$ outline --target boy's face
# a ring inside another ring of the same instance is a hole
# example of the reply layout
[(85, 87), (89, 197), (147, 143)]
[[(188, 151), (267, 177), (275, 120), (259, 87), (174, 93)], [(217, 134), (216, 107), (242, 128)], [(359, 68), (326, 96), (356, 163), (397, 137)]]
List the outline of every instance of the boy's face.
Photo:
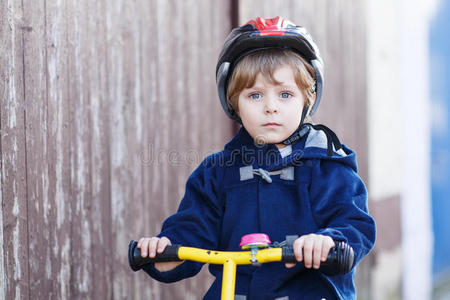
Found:
[(267, 80), (260, 74), (257, 75), (255, 83), (253, 87), (245, 89), (239, 94), (238, 105), (239, 115), (242, 121), (243, 125), (256, 142), (260, 143), (275, 144), (280, 148), (284, 146), (281, 142), (288, 138), (298, 127), (301, 119), (302, 110), (304, 105), (304, 97), (297, 85), (291, 67), (287, 66), (280, 66), (273, 74), (276, 81), (282, 83), (279, 85), (274, 85)]

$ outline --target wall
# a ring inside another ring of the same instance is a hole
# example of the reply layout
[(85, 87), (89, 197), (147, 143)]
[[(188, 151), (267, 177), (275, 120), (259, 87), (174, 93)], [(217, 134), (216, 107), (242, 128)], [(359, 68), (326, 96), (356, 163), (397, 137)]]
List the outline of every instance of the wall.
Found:
[(231, 126), (218, 105), (215, 87), (215, 64), (222, 41), (230, 29), (229, 3), (222, 1), (51, 1), (9, 0), (0, 2), (0, 70), (1, 120), (0, 151), (1, 155), (0, 224), (0, 299), (44, 298), (61, 299), (85, 298), (98, 299), (128, 299), (132, 298), (173, 299), (196, 298), (209, 285), (204, 276), (164, 289), (141, 272), (133, 275), (127, 265), (126, 253), (129, 240), (157, 233), (162, 220), (175, 210), (183, 192), (185, 179), (205, 155), (222, 147), (223, 141), (231, 137)]
[(369, 164), (370, 195), (373, 213), (377, 221), (377, 242), (374, 250), (375, 256), (372, 279), (373, 293), (373, 299), (401, 299), (402, 262), (401, 207), (402, 171), (402, 148), (403, 136), (401, 132), (402, 116), (399, 84), (400, 78), (400, 59), (399, 38), (401, 34), (398, 15), (399, 5), (398, 1), (383, 1), (368, 1), (367, 10), (367, 43), (368, 75)]
[(368, 1), (368, 36), (368, 85), (369, 127), (369, 182), (371, 183), (372, 211), (378, 223), (378, 237), (374, 253), (376, 257), (372, 273), (373, 299), (431, 299), (431, 274), (432, 242), (430, 196), (430, 115), (428, 34), (430, 17), (435, 1), (382, 1)]

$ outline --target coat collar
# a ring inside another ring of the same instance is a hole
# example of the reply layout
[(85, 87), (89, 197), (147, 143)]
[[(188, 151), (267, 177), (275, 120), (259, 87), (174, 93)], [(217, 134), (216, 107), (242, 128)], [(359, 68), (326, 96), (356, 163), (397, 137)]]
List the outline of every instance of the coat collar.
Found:
[(239, 157), (242, 161), (244, 165), (252, 165), (258, 168), (263, 168), (269, 171), (278, 170), (290, 166), (299, 164), (301, 160), (310, 159), (319, 159), (334, 160), (348, 165), (357, 171), (357, 165), (354, 151), (342, 144), (342, 149), (337, 150), (333, 148), (332, 154), (330, 157), (327, 152), (328, 143), (326, 134), (321, 130), (314, 129), (312, 124), (304, 124), (305, 129), (301, 137), (296, 143), (292, 144), (292, 154), (282, 159), (279, 149), (273, 144), (258, 145), (243, 126), (237, 133), (232, 140), (225, 145), (225, 150), (231, 151), (233, 159)]
[(270, 144), (258, 145), (243, 126), (231, 141), (225, 145), (225, 150), (232, 151), (232, 157), (240, 157), (244, 165), (253, 165), (254, 167), (263, 168), (269, 171), (282, 169), (287, 166), (292, 165), (294, 161), (299, 161), (303, 154), (303, 150), (306, 139), (305, 136), (292, 145), (292, 154), (282, 159), (280, 152), (275, 144)]

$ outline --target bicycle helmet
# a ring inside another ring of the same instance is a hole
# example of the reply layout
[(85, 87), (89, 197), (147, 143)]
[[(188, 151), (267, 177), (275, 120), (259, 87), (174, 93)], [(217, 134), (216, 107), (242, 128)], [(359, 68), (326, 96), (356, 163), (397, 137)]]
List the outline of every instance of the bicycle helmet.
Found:
[[(218, 60), (216, 68), (216, 81), (221, 105), (228, 117), (240, 123), (242, 123), (239, 117), (233, 108), (229, 105), (226, 94), (228, 81), (231, 76), (234, 67), (241, 58), (249, 54), (260, 50), (278, 48), (291, 50), (302, 56), (314, 68), (316, 81), (315, 88), (315, 102), (309, 113), (312, 116), (317, 109), (320, 102), (323, 88), (323, 62), (318, 48), (308, 31), (304, 27), (298, 26), (287, 20), (280, 17), (269, 19), (258, 17), (244, 25), (233, 30), (226, 39)], [(301, 125), (309, 107), (305, 107), (300, 124)]]

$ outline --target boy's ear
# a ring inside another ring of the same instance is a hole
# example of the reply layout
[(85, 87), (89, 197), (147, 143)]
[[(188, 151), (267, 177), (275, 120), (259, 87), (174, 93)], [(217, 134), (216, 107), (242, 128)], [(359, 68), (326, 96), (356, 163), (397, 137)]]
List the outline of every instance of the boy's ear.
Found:
[(311, 110), (314, 105), (316, 100), (317, 93), (317, 89), (316, 82), (314, 82), (313, 86), (312, 86), (310, 91), (312, 94), (312, 100), (310, 104), (310, 108)]
[(312, 98), (312, 100), (310, 104), (310, 110), (311, 110), (315, 103), (316, 99), (316, 97), (317, 93), (315, 92), (314, 91)]

